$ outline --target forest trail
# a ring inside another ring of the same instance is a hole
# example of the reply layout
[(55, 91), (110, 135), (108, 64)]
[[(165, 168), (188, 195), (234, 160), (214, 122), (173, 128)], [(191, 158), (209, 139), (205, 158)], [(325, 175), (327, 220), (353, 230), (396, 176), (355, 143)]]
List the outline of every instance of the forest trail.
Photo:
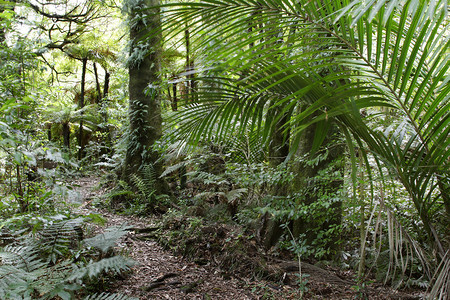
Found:
[(89, 207), (92, 198), (106, 191), (92, 191), (98, 184), (98, 179), (90, 177), (79, 179), (74, 183), (84, 202), (77, 212), (87, 214), (94, 212), (101, 214), (107, 221), (104, 228), (119, 225), (126, 224), (138, 230), (130, 231), (125, 237), (121, 239), (118, 246), (122, 250), (137, 262), (130, 276), (113, 284), (112, 291), (143, 299), (236, 299), (259, 299), (259, 296), (252, 294), (250, 283), (248, 285), (243, 281), (233, 278), (226, 280), (222, 278), (219, 270), (209, 266), (200, 266), (196, 264), (174, 256), (168, 251), (164, 249), (154, 240), (140, 240), (138, 229), (151, 227), (156, 223), (150, 218), (141, 218), (129, 215), (118, 215), (107, 211), (94, 209)]
[[(94, 225), (94, 230), (100, 232), (109, 226), (119, 226), (125, 224), (132, 227), (128, 234), (119, 241), (117, 251), (134, 259), (137, 263), (132, 272), (121, 280), (116, 281), (110, 285), (110, 291), (127, 295), (141, 299), (171, 299), (175, 300), (194, 299), (212, 300), (231, 299), (238, 300), (255, 299), (301, 299), (300, 289), (292, 279), (289, 284), (278, 284), (268, 281), (243, 278), (238, 275), (225, 274), (212, 263), (201, 265), (173, 255), (170, 251), (163, 248), (155, 239), (147, 238), (148, 232), (157, 226), (157, 219), (115, 214), (109, 211), (96, 209), (90, 206), (91, 202), (98, 196), (109, 191), (98, 189), (99, 179), (94, 177), (85, 177), (74, 181), (75, 189), (80, 195), (84, 203), (74, 212), (85, 215), (95, 213), (102, 215), (108, 222), (103, 226)], [(302, 272), (307, 275), (307, 286), (303, 299), (422, 299), (417, 293), (406, 293), (393, 290), (380, 284), (373, 284), (363, 290), (355, 290), (355, 284), (350, 275), (339, 271), (326, 270), (307, 263), (302, 263)], [(299, 271), (297, 262), (272, 259), (273, 263), (285, 271), (285, 276), (295, 279)]]

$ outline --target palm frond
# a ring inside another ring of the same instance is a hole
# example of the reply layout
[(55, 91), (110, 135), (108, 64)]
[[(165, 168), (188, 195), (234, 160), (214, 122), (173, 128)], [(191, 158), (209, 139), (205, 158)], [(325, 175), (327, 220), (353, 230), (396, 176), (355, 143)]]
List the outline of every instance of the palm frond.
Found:
[[(194, 144), (214, 136), (223, 140), (233, 135), (256, 130), (266, 141), (270, 136), (271, 125), (277, 118), (268, 122), (270, 107), (281, 107), (283, 112), (295, 112), (284, 128), (290, 130), (294, 141), (290, 151), (294, 153), (301, 131), (313, 124), (318, 124), (315, 145), (322, 141), (330, 122), (335, 122), (344, 127), (383, 162), (404, 183), (424, 223), (430, 223), (427, 215), (430, 205), (436, 204), (432, 194), (441, 187), (448, 186), (450, 109), (449, 96), (449, 55), (447, 51), (450, 41), (446, 1), (371, 1), (367, 3), (342, 1), (300, 1), (295, 4), (289, 1), (257, 1), (206, 0), (193, 3), (176, 3), (163, 6), (167, 37), (176, 37), (182, 30), (178, 24), (189, 22), (198, 55), (203, 52), (202, 61), (215, 67), (207, 70), (208, 76), (198, 77), (199, 81), (205, 83), (190, 100), (190, 107), (175, 117), (180, 123), (179, 138), (188, 139)], [(369, 128), (360, 116), (361, 108), (391, 107), (407, 123), (408, 134), (389, 136)], [(433, 228), (428, 228), (428, 233), (433, 240)], [(445, 191), (440, 192), (445, 200)]]

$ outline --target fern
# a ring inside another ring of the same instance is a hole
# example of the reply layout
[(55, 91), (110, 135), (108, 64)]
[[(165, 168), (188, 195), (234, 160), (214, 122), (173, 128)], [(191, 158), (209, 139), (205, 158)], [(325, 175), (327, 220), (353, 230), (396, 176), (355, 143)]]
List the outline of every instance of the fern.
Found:
[(162, 173), (160, 177), (164, 177), (169, 175), (188, 165), (188, 162), (186, 161), (182, 161), (166, 168), (166, 170)]
[(37, 249), (33, 247), (27, 246), (18, 246), (8, 245), (0, 252), (0, 256), (1, 260), (3, 266), (13, 266), (16, 268), (24, 271), (30, 273), (42, 267), (46, 264), (39, 258)]
[[(75, 299), (74, 291), (82, 289), (84, 279), (103, 276), (108, 273), (116, 275), (129, 270), (134, 264), (133, 260), (118, 256), (103, 258), (104, 254), (113, 248), (117, 239), (124, 235), (127, 229), (125, 225), (118, 227), (108, 228), (104, 234), (100, 234), (93, 238), (85, 239), (83, 245), (88, 245), (93, 248), (70, 250), (71, 242), (76, 236), (79, 241), (82, 219), (57, 221), (43, 229), (36, 235), (30, 234), (21, 239), (15, 241), (16, 245), (11, 244), (0, 249), (0, 299), (35, 299), (38, 294), (40, 299)], [(101, 294), (98, 299), (126, 299), (115, 295)], [(78, 264), (72, 263), (76, 257)], [(93, 253), (93, 249), (100, 250)], [(85, 258), (90, 257), (89, 261)]]
[(96, 294), (85, 297), (84, 300), (138, 300), (138, 298), (131, 297), (124, 295), (120, 294), (116, 294), (100, 293), (101, 294)]
[(67, 277), (73, 273), (73, 265), (72, 261), (68, 260), (64, 260), (58, 264), (37, 270), (36, 270), (35, 274), (38, 275), (36, 279), (28, 283), (28, 289), (34, 291), (41, 295), (56, 295), (61, 291), (70, 288), (71, 284), (67, 282)]
[(220, 175), (215, 175), (207, 172), (201, 171), (196, 171), (194, 172), (190, 172), (185, 175), (188, 176), (192, 176), (192, 178), (189, 182), (193, 182), (197, 181), (206, 185), (212, 184), (219, 185), (229, 185), (230, 183), (228, 180), (224, 179), (224, 177)]
[(104, 233), (95, 236), (91, 238), (83, 239), (83, 243), (91, 247), (98, 249), (103, 253), (107, 253), (109, 251), (114, 247), (117, 240), (128, 233), (125, 231), (131, 227), (124, 225), (111, 227), (106, 229)]
[(8, 265), (2, 265), (0, 268), (0, 299), (6, 299), (17, 298), (13, 296), (18, 295), (18, 291), (15, 291), (21, 286), (26, 286), (28, 282), (31, 282), (36, 279), (35, 274), (29, 273), (21, 269), (14, 266)]
[(104, 272), (112, 272), (114, 275), (123, 273), (124, 271), (128, 271), (131, 269), (129, 268), (136, 264), (133, 260), (125, 258), (121, 256), (113, 256), (115, 257), (105, 258), (96, 262), (91, 261), (86, 265), (74, 270), (72, 274), (66, 279), (69, 281), (75, 281), (87, 277), (92, 278), (97, 277)]
[(73, 242), (82, 239), (82, 234), (81, 225), (84, 219), (78, 218), (76, 219), (70, 219), (57, 222), (52, 224), (40, 232), (41, 239), (37, 242), (41, 251), (48, 255), (48, 261), (55, 264), (59, 257), (65, 256)]
[(135, 174), (131, 174), (131, 180), (132, 184), (136, 187), (139, 193), (146, 199), (151, 199), (153, 195), (154, 195), (156, 191), (155, 187), (156, 183), (156, 174), (154, 169), (151, 164), (146, 164), (141, 170), (139, 175)]
[(234, 189), (224, 193), (224, 195), (229, 203), (234, 203), (238, 201), (244, 194), (248, 193), (248, 189), (246, 188), (240, 188), (238, 189)]

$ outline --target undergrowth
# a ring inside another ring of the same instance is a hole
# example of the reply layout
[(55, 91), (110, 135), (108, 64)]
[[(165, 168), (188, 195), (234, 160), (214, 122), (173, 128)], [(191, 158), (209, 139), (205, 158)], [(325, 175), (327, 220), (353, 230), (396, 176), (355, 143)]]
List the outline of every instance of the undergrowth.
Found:
[(90, 238), (83, 238), (83, 228), (84, 218), (69, 218), (61, 217), (45, 224), (44, 227), (35, 232), (22, 230), (19, 234), (11, 235), (3, 234), (1, 239), (0, 256), (0, 299), (73, 299), (83, 297), (87, 299), (125, 299), (127, 297), (115, 294), (95, 293), (105, 288), (104, 283), (106, 278), (112, 278), (125, 274), (135, 262), (121, 255), (115, 253), (114, 248), (116, 241), (126, 233), (127, 227), (123, 226), (109, 228), (103, 233)]

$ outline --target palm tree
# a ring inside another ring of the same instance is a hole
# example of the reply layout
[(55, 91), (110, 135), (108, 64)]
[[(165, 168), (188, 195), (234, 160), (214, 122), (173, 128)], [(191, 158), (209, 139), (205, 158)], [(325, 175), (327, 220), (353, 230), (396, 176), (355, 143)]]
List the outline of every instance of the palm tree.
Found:
[[(291, 142), (290, 155), (295, 153), (301, 141), (301, 133), (314, 127), (311, 151), (316, 151), (325, 139), (332, 125), (339, 127), (345, 136), (351, 153), (360, 148), (366, 162), (369, 153), (375, 157), (381, 171), (386, 170), (403, 184), (419, 216), (430, 243), (436, 251), (438, 260), (443, 260), (446, 255), (450, 214), (449, 184), (450, 120), (449, 24), (446, 1), (393, 0), (354, 1), (286, 0), (203, 0), (198, 2), (166, 4), (164, 17), (166, 38), (181, 36), (183, 30), (177, 24), (192, 24), (192, 50), (198, 52), (205, 64), (201, 86), (195, 96), (196, 101), (175, 117), (181, 124), (176, 136), (194, 144), (202, 139), (215, 138), (225, 139), (233, 134), (257, 131), (268, 141), (274, 126), (289, 112), (290, 118), (283, 124), (284, 132), (289, 133)], [(381, 124), (389, 114), (395, 114), (397, 122), (390, 122), (389, 126), (373, 127), (373, 123)], [(268, 122), (267, 113), (273, 108), (280, 108), (280, 113)], [(445, 220), (441, 230), (436, 230), (436, 220)], [(441, 218), (433, 217), (437, 213)]]

